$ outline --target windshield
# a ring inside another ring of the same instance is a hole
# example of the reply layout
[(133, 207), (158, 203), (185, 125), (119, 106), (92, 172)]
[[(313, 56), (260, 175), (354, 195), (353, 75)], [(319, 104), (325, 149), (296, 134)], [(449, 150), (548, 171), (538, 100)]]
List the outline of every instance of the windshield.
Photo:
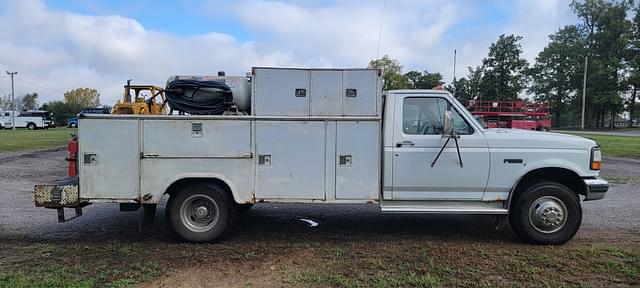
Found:
[(452, 96), (451, 98), (454, 103), (451, 103), (458, 106), (456, 107), (459, 112), (460, 113), (466, 115), (468, 119), (476, 119), (476, 122), (476, 123), (480, 123), (482, 125), (478, 125), (481, 131), (483, 131), (485, 130), (485, 126), (477, 120), (474, 115), (471, 114), (465, 107), (465, 106), (460, 103), (457, 98), (456, 98)]

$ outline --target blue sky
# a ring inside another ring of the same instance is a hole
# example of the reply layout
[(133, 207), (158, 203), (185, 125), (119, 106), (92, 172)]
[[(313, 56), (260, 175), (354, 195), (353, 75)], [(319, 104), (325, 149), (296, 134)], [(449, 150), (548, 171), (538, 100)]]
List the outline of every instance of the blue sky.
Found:
[(89, 15), (120, 15), (137, 20), (148, 29), (159, 30), (184, 35), (211, 32), (222, 32), (230, 34), (241, 40), (246, 40), (248, 36), (241, 23), (223, 13), (219, 13), (216, 17), (211, 17), (209, 13), (202, 11), (205, 2), (199, 1), (174, 1), (128, 0), (93, 1), (79, 0), (47, 0), (46, 5), (54, 9)]
[[(254, 66), (309, 67), (365, 67), (376, 55), (384, 0), (359, 1), (355, 0), (238, 0), (230, 1), (196, 0), (162, 1), (140, 0), (22, 0), (0, 2), (0, 69), (18, 71), (20, 79), (16, 83), (16, 94), (40, 92), (42, 102), (63, 98), (61, 93), (81, 86), (99, 89), (104, 103), (113, 104), (120, 96), (124, 81), (131, 78), (138, 83), (162, 85), (171, 74), (212, 74), (224, 69), (228, 75), (243, 75)], [(380, 52), (399, 60), (406, 70), (425, 70), (442, 73), (447, 82), (453, 77), (453, 49), (458, 50), (457, 77), (464, 76), (467, 67), (478, 66), (487, 53), (488, 47), (501, 33), (522, 35), (523, 56), (531, 62), (548, 41), (548, 36), (561, 27), (576, 22), (566, 0), (387, 0), (385, 7)], [(0, 95), (10, 91), (10, 82), (0, 80)]]
[[(179, 0), (175, 1), (131, 0), (95, 0), (91, 1), (83, 0), (46, 0), (46, 5), (54, 9), (89, 15), (121, 15), (136, 20), (149, 29), (159, 30), (183, 35), (213, 32), (221, 32), (230, 34), (242, 41), (259, 38), (260, 35), (247, 30), (241, 21), (223, 11), (215, 12), (216, 1)], [(475, 13), (457, 23), (446, 36), (450, 38), (455, 37), (463, 32), (471, 30), (480, 25), (498, 27), (505, 24), (509, 19), (509, 14), (513, 11), (515, 2), (508, 0), (482, 0), (480, 5), (473, 3)], [(297, 1), (306, 5), (318, 7), (332, 5), (337, 1)], [(382, 5), (384, 0), (368, 2), (375, 4)], [(390, 0), (386, 4), (390, 8), (395, 4)], [(203, 11), (203, 9), (210, 9), (210, 11)]]

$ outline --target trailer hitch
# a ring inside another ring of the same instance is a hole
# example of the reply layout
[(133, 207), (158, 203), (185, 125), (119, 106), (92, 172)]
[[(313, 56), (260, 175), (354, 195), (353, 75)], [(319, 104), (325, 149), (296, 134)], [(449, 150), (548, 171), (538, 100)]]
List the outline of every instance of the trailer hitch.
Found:
[(61, 208), (54, 208), (57, 210), (58, 222), (59, 223), (64, 223), (70, 221), (79, 217), (83, 215), (82, 208), (83, 207), (78, 207), (74, 208), (75, 211), (75, 215), (69, 218), (65, 218), (65, 215), (64, 208), (60, 207)]

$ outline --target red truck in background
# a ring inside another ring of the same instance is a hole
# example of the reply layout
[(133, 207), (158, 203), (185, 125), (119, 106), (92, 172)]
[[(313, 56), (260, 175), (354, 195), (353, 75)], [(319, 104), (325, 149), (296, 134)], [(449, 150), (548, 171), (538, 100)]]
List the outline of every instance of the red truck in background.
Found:
[(529, 130), (546, 131), (550, 131), (551, 125), (551, 120), (548, 103), (544, 102), (531, 102), (520, 99), (513, 101), (493, 101), (469, 100), (466, 104), (466, 108), (475, 116), (480, 120), (485, 123), (486, 128), (513, 128)]

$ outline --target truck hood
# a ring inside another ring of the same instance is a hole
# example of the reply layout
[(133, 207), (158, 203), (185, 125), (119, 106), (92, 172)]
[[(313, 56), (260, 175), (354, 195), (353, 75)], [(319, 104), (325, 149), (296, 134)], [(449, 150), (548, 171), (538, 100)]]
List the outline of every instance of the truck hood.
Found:
[(494, 129), (488, 129), (483, 132), (490, 148), (515, 148), (560, 149), (589, 149), (597, 145), (595, 141), (583, 137), (565, 134), (544, 132), (516, 129), (505, 129), (498, 128)]

